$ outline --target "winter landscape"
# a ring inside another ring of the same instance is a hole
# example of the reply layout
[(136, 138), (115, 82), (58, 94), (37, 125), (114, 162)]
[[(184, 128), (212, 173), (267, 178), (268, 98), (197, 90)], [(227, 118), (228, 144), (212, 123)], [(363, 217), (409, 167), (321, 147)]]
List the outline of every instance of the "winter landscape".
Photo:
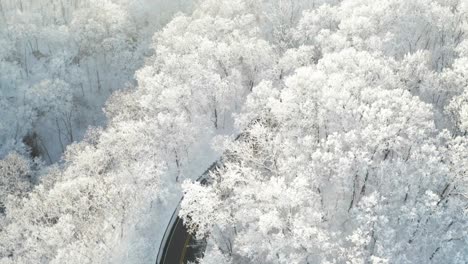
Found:
[(468, 264), (468, 0), (0, 0), (0, 264), (188, 264)]

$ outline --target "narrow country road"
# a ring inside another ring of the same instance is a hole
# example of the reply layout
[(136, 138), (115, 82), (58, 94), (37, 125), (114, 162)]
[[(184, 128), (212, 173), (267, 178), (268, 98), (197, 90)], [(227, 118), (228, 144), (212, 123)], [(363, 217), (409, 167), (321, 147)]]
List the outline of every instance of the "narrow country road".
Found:
[[(206, 241), (197, 240), (192, 236), (188, 232), (182, 221), (178, 216), (181, 200), (178, 205), (173, 214), (164, 235), (157, 255), (156, 264), (185, 264), (190, 261), (194, 261), (199, 257), (203, 256), (206, 248)], [(223, 162), (223, 155), (208, 168), (197, 180), (202, 185), (210, 185), (210, 172), (213, 172), (222, 166)], [(240, 133), (235, 137), (234, 141), (241, 140), (248, 134), (244, 133)]]
[(163, 251), (160, 264), (184, 264), (190, 261), (195, 261), (197, 254), (200, 254), (200, 248), (197, 244), (193, 237), (189, 234), (183, 223), (182, 218), (181, 220), (178, 216), (174, 225), (171, 229), (169, 237)]
[[(193, 236), (188, 233), (188, 231), (184, 225), (182, 219), (178, 217), (178, 214), (180, 206), (180, 201), (179, 204), (172, 216), (165, 233), (160, 246), (157, 257), (156, 264), (185, 264), (190, 261), (194, 261), (204, 253), (206, 245), (204, 241), (196, 240)], [(216, 161), (196, 180), (203, 185), (208, 184), (207, 178), (210, 172), (218, 167), (218, 161)]]

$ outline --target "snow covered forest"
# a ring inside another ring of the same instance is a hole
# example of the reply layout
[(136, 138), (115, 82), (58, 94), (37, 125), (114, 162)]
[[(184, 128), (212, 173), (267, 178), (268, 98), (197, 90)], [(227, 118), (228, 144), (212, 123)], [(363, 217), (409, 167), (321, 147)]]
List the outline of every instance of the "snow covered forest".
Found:
[[(468, 264), (468, 0), (0, 0), (0, 264), (154, 263), (161, 240), (179, 200), (183, 196), (179, 215), (193, 235), (208, 242), (203, 258), (196, 260), (200, 264)], [(195, 180), (214, 162), (221, 159), (223, 165), (210, 173), (210, 184), (204, 186)]]

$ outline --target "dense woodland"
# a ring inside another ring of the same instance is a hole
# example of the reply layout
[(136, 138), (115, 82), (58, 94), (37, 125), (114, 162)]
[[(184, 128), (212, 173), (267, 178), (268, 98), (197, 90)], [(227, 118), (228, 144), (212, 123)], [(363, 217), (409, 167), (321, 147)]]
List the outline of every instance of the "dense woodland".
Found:
[[(209, 243), (201, 264), (382, 263), (468, 263), (468, 3), (463, 0), (199, 0), (195, 1), (105, 0), (0, 0), (0, 263), (153, 263), (167, 219), (180, 195), (184, 195), (180, 214), (193, 234)], [(221, 157), (223, 166), (211, 172), (211, 185), (203, 186), (194, 181), (210, 164)]]

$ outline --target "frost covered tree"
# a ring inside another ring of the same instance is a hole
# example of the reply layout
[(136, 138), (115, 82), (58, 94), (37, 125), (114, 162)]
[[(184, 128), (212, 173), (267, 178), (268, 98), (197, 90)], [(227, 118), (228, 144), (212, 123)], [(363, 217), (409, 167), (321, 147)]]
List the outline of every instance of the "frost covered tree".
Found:
[[(15, 199), (7, 205), (0, 242), (1, 263), (28, 263), (40, 258), (47, 263), (61, 263), (73, 260), (79, 263), (126, 263), (125, 252), (119, 252), (133, 233), (149, 225), (152, 217), (163, 217), (167, 203), (179, 199), (181, 179), (197, 177), (217, 156), (210, 146), (211, 140), (215, 135), (233, 133), (233, 114), (240, 111), (247, 95), (260, 80), (276, 75), (273, 66), (277, 58), (268, 42), (258, 37), (255, 22), (246, 10), (223, 17), (205, 14), (201, 9), (191, 17), (180, 14), (155, 37), (154, 54), (136, 76), (138, 87), (113, 94), (105, 109), (110, 122), (105, 130), (91, 129), (83, 142), (70, 145), (65, 152), (64, 164), (43, 174), (39, 183), (26, 199)], [(66, 101), (68, 93), (64, 92), (71, 85), (59, 80), (42, 82), (28, 93), (33, 108), (46, 108), (43, 112), (55, 114), (68, 109), (66, 104), (54, 104), (58, 101)], [(141, 248), (126, 249), (135, 252), (134, 260), (151, 262), (157, 243), (156, 238), (158, 234), (147, 234), (130, 243), (141, 245)], [(49, 90), (56, 96), (45, 102), (41, 98), (50, 99), (41, 93)], [(115, 37), (98, 31), (100, 38)], [(92, 23), (91, 19), (84, 19), (83, 23)]]
[[(133, 263), (152, 262), (168, 216), (183, 192), (185, 196), (180, 213), (190, 230), (209, 241), (202, 263), (465, 263), (467, 256), (467, 111), (466, 107), (467, 5), (462, 1), (420, 0), (416, 1), (320, 0), (314, 1), (282, 0), (197, 0), (192, 14), (178, 14), (150, 40), (154, 32), (171, 13), (161, 14), (156, 7), (177, 8), (190, 5), (189, 1), (93, 1), (23, 1), (0, 0), (0, 44), (0, 113), (0, 150), (1, 164), (14, 164), (7, 191), (15, 194), (5, 199), (0, 224), (0, 263)], [(42, 169), (34, 187), (25, 182), (32, 163), (19, 157), (37, 150), (43, 157), (52, 142), (47, 136), (63, 143), (63, 163)], [(222, 168), (212, 174), (213, 184), (205, 187), (186, 179), (194, 179), (224, 152)], [(104, 112), (109, 121), (105, 128), (90, 128), (82, 142), (66, 145), (83, 137), (86, 126), (103, 124), (100, 109), (111, 92)], [(7, 153), (13, 150), (19, 153), (13, 160)]]
[[(66, 146), (75, 141), (82, 139), (89, 125), (97, 126), (105, 124), (106, 119), (101, 109), (112, 92), (135, 85), (134, 72), (143, 65), (145, 56), (151, 54), (150, 46), (151, 38), (155, 31), (164, 25), (176, 11), (186, 11), (191, 9), (191, 0), (180, 0), (177, 5), (170, 1), (163, 0), (155, 1), (131, 1), (59, 0), (21, 1), (1, 0), (0, 5), (0, 66), (1, 72), (0, 81), (2, 106), (6, 100), (12, 109), (2, 107), (2, 115), (7, 121), (11, 118), (16, 119), (15, 129), (1, 131), (2, 150), (0, 154), (2, 158), (8, 151), (33, 152), (33, 156), (40, 156), (49, 163), (58, 161)], [(30, 103), (23, 94), (31, 93), (30, 89), (41, 93), (45, 96), (59, 100), (54, 104), (73, 105), (73, 109), (64, 116), (60, 114), (42, 115), (47, 109), (37, 109), (30, 111)], [(59, 80), (68, 86), (67, 98), (63, 97), (59, 98), (54, 95), (54, 89), (49, 89), (45, 84)]]
[(188, 182), (184, 183), (185, 194), (181, 214), (189, 228), (199, 236), (208, 238), (208, 251), (200, 263), (462, 263), (467, 259), (466, 224), (467, 189), (466, 172), (466, 138), (457, 134), (457, 127), (463, 132), (465, 115), (463, 91), (466, 85), (463, 75), (463, 41), (466, 30), (466, 5), (461, 2), (418, 1), (412, 4), (402, 1), (379, 2), (361, 1), (343, 1), (318, 6), (304, 12), (291, 32), (293, 40), (278, 62), (280, 81), (267, 79), (253, 88), (240, 115), (236, 116), (237, 127), (247, 135), (236, 142), (226, 142), (224, 146), (227, 150), (223, 168), (213, 174), (213, 185), (207, 187)]
[(34, 179), (32, 178), (33, 174), (31, 170), (31, 166), (30, 161), (16, 153), (11, 153), (0, 161), (0, 214), (3, 214), (5, 209), (5, 205), (9, 196), (18, 197), (24, 197), (31, 190)]
[[(315, 67), (301, 68), (285, 81), (285, 88), (279, 91), (268, 82), (255, 88), (247, 103), (245, 116), (241, 115), (238, 121), (251, 120), (256, 115), (256, 122), (247, 132), (247, 138), (229, 146), (229, 159), (223, 169), (213, 175), (215, 180), (212, 187), (201, 187), (196, 184), (187, 184), (182, 215), (200, 236), (209, 234), (210, 245), (233, 263), (346, 263), (400, 263), (439, 262), (460, 263), (466, 258), (466, 176), (460, 168), (466, 166), (462, 160), (466, 159), (466, 138), (451, 138), (445, 131), (436, 131), (431, 107), (408, 93), (397, 78), (389, 73), (378, 78), (368, 78), (383, 69), (361, 65), (354, 67), (349, 59), (359, 61), (359, 54), (345, 50), (341, 53), (326, 55)], [(206, 204), (213, 205), (209, 211), (205, 209)], [(209, 253), (206, 262), (211, 261)]]

